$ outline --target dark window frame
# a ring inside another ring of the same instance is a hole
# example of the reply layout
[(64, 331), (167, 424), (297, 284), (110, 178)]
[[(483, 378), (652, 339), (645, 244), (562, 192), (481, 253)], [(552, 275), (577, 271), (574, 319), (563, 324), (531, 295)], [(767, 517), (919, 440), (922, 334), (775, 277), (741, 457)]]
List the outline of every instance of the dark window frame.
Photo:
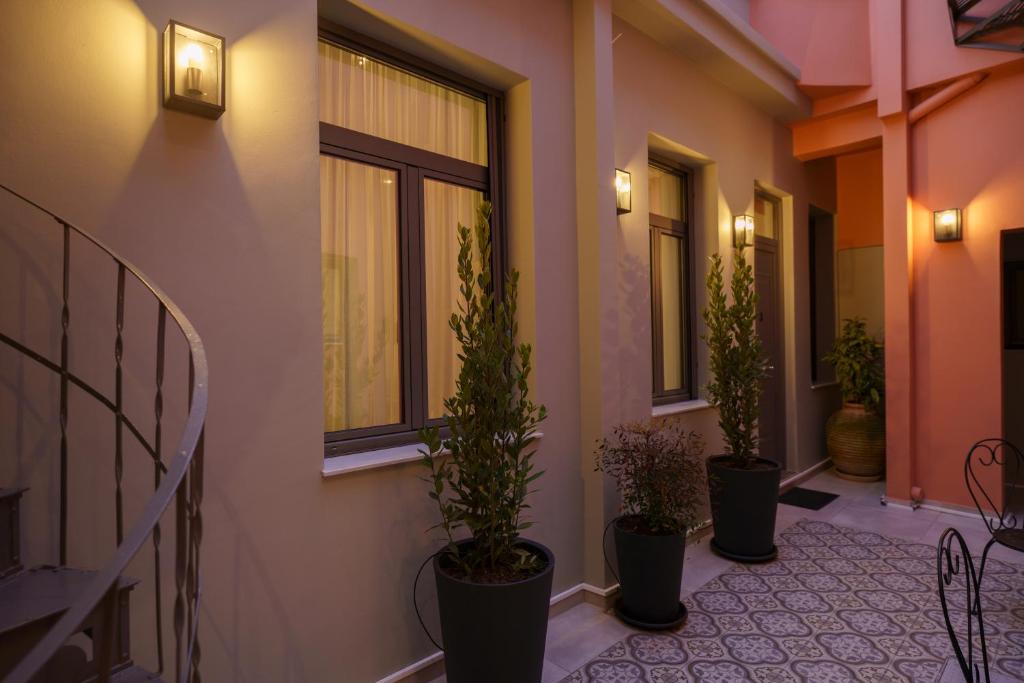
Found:
[[(647, 164), (679, 177), (683, 186), (683, 199), (685, 207), (681, 221), (649, 212), (652, 342), (652, 405), (666, 405), (696, 398), (695, 382), (696, 372), (696, 355), (694, 351), (695, 309), (695, 278), (693, 264), (694, 244), (693, 229), (694, 175), (691, 169), (671, 160), (651, 154)], [(680, 351), (683, 379), (681, 389), (664, 390), (664, 343), (661, 326), (661, 301), (660, 240), (661, 234), (681, 239), (684, 246), (681, 267), (684, 274), (686, 289), (685, 296), (681, 297), (681, 318), (686, 328)]]
[(507, 252), (503, 175), (505, 124), (504, 99), (500, 92), (321, 18), (319, 22), (318, 39), (383, 62), (484, 101), (486, 105), (488, 164), (483, 166), (319, 121), (320, 154), (396, 170), (398, 175), (400, 354), (402, 386), (400, 423), (324, 433), (324, 456), (328, 458), (352, 453), (418, 443), (418, 429), (434, 424), (443, 428), (443, 419), (427, 419), (428, 404), (426, 358), (426, 304), (423, 232), (423, 179), (428, 178), (480, 191), (492, 205), (492, 272), (502, 274), (494, 279), (496, 295), (502, 294)]

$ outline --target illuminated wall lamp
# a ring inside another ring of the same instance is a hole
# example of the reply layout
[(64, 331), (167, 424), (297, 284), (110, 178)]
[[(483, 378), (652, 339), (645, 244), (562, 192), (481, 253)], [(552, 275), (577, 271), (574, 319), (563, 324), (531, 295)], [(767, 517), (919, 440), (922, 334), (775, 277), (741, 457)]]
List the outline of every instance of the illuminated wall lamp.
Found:
[(616, 206), (617, 214), (624, 214), (631, 212), (631, 176), (629, 172), (619, 169), (615, 169)]
[(171, 20), (163, 33), (163, 90), (165, 107), (213, 119), (219, 118), (225, 110), (225, 42), (223, 37)]
[(962, 214), (961, 209), (957, 208), (942, 210), (933, 212), (933, 234), (935, 242), (949, 242), (962, 240)]
[(742, 248), (753, 245), (754, 239), (754, 219), (751, 215), (737, 215), (733, 217), (733, 246), (736, 248)]

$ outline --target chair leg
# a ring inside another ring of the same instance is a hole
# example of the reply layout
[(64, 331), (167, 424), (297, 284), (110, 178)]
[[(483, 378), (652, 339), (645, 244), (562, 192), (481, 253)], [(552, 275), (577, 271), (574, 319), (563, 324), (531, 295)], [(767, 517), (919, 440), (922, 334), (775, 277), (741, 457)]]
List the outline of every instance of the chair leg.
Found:
[[(939, 595), (948, 634), (962, 673), (968, 682), (978, 682), (981, 678), (979, 668), (974, 659), (973, 622), (976, 618), (978, 622), (981, 650), (982, 666), (986, 683), (990, 680), (980, 593), (980, 578), (982, 574), (987, 554), (992, 542), (987, 545), (983, 554), (981, 565), (982, 573), (976, 572), (971, 554), (962, 535), (954, 528), (949, 528), (941, 535), (937, 550), (937, 572)], [(946, 589), (963, 570), (966, 587), (967, 601), (966, 608), (967, 646), (965, 655), (950, 617)]]
[(987, 647), (985, 634), (984, 621), (982, 613), (982, 604), (981, 589), (989, 551), (995, 544), (995, 539), (991, 538), (986, 544), (982, 554), (980, 564), (975, 581), (975, 611), (978, 622), (983, 667), (986, 681), (990, 679)]

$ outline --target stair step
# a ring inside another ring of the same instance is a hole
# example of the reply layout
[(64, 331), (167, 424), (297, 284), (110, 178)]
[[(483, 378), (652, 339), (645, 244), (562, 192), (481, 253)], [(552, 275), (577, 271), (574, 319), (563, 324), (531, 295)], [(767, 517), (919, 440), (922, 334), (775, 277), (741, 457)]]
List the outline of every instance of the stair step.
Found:
[[(98, 572), (64, 567), (41, 566), (14, 575), (0, 582), (0, 636), (33, 622), (58, 616), (64, 612), (96, 576)], [(133, 579), (121, 579), (120, 591), (132, 588), (138, 582)]]
[[(0, 679), (4, 676), (46, 633), (96, 576), (98, 572), (64, 567), (41, 566), (12, 575), (0, 581)], [(129, 594), (138, 581), (122, 577), (117, 586), (118, 596), (112, 644), (112, 665), (118, 669), (130, 666), (129, 625)], [(99, 653), (105, 646), (101, 603), (84, 621), (80, 630), (91, 636), (94, 650)], [(65, 668), (58, 662), (52, 662), (56, 668)], [(53, 680), (65, 680), (61, 676)]]
[(110, 679), (111, 683), (163, 683), (163, 679), (157, 674), (148, 671), (136, 666), (131, 666), (113, 674)]
[(0, 579), (20, 571), (22, 567), (20, 560), (20, 529), (19, 512), (21, 495), (28, 489), (22, 487), (18, 488), (0, 488)]

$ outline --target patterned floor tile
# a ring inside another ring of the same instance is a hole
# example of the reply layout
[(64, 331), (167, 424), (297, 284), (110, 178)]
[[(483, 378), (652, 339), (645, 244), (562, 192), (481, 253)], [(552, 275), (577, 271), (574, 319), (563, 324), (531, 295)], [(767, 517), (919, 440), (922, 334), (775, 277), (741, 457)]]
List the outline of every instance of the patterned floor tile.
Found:
[[(938, 682), (954, 656), (936, 588), (935, 547), (814, 519), (801, 519), (778, 533), (779, 559), (762, 565), (734, 565), (686, 598), (691, 613), (685, 625), (673, 633), (631, 633), (565, 678), (564, 683), (658, 683), (711, 682), (731, 683), (862, 682), (871, 683)], [(1024, 566), (990, 559), (984, 582), (985, 635), (993, 673), (1024, 681)], [(966, 592), (956, 579), (948, 588), (953, 626), (966, 637)]]

